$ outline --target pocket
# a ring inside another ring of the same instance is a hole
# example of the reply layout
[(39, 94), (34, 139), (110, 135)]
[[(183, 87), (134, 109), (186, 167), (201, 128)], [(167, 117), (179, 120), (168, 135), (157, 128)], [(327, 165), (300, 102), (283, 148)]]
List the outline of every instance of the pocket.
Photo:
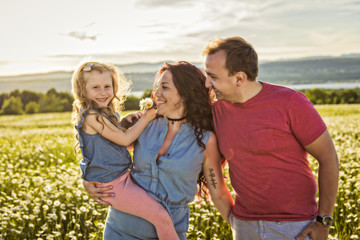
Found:
[(270, 128), (265, 128), (267, 129), (262, 129), (251, 131), (249, 132), (248, 139), (249, 148), (252, 153), (257, 154), (264, 154), (268, 153), (274, 149), (275, 147), (274, 134), (274, 130)]

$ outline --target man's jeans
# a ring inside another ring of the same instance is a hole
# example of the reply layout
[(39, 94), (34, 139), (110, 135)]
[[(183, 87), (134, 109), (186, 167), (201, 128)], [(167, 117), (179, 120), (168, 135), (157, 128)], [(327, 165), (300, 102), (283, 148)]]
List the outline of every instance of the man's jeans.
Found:
[[(284, 221), (278, 222), (257, 220), (259, 221), (248, 221), (240, 220), (234, 217), (230, 213), (230, 222), (233, 234), (233, 239), (236, 240), (294, 240), (302, 231), (306, 226), (315, 221), (316, 220), (296, 221)], [(304, 240), (312, 240), (308, 235)]]

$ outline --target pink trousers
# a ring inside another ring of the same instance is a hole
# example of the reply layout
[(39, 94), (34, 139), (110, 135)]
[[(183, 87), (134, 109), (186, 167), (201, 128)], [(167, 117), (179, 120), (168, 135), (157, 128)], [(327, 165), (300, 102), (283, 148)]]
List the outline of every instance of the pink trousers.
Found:
[(111, 203), (114, 208), (123, 212), (140, 217), (150, 222), (155, 226), (158, 236), (160, 240), (164, 239), (168, 240), (179, 239), (170, 216), (166, 209), (157, 201), (149, 194), (143, 189), (134, 183), (131, 179), (129, 170), (122, 175), (118, 178), (110, 182), (106, 183), (97, 184), (97, 188), (98, 187), (112, 186), (113, 188), (106, 192), (112, 192), (116, 195), (112, 197), (101, 198), (105, 201)]

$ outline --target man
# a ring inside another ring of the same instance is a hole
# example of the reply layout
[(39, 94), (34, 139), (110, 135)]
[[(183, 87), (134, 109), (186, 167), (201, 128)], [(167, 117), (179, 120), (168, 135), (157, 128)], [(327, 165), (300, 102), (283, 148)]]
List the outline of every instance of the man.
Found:
[[(203, 53), (205, 57), (205, 70), (208, 76), (206, 86), (212, 88), (218, 100), (214, 103), (213, 108), (215, 130), (221, 151), (229, 163), (229, 172), (232, 186), (236, 194), (234, 206), (230, 218), (234, 239), (309, 239), (327, 239), (332, 221), (332, 215), (337, 193), (339, 168), (337, 155), (331, 138), (322, 119), (304, 94), (282, 86), (274, 85), (256, 80), (258, 73), (258, 60), (256, 51), (250, 44), (240, 37), (223, 38), (209, 41)], [(317, 207), (316, 198), (317, 186), (307, 159), (307, 153), (311, 154), (319, 163), (318, 183), (319, 187), (319, 204)]]

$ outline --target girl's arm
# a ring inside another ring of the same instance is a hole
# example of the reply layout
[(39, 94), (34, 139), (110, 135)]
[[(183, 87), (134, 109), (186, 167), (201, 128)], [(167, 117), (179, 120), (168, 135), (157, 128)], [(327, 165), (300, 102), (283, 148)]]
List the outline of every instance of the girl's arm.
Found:
[[(137, 122), (136, 124), (127, 130), (125, 132), (115, 126), (104, 116), (100, 116), (100, 121), (104, 122), (102, 124), (96, 120), (96, 115), (90, 114), (86, 117), (84, 123), (86, 127), (90, 127), (94, 131), (100, 133), (102, 136), (115, 143), (119, 145), (125, 146), (129, 145), (136, 140), (145, 128), (150, 121), (154, 119), (156, 115), (156, 111), (153, 109), (148, 109), (143, 115)], [(85, 129), (86, 132), (90, 130)]]
[(221, 163), (221, 158), (215, 134), (212, 134), (206, 146), (205, 153), (205, 159), (203, 165), (203, 170), (207, 183), (207, 187), (209, 190), (211, 198), (214, 204), (219, 211), (223, 218), (229, 223), (229, 217), (231, 210), (234, 204), (232, 197), (225, 183), (222, 172)]

